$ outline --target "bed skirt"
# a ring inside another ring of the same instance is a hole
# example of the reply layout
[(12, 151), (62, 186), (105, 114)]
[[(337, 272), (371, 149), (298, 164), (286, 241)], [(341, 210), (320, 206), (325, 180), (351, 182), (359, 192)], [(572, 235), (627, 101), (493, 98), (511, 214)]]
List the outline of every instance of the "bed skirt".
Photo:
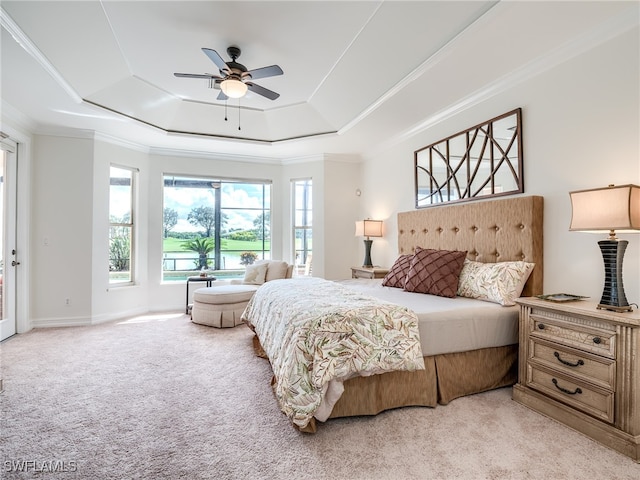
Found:
[[(408, 406), (418, 406), (435, 407), (439, 404), (445, 405), (455, 398), (515, 384), (517, 380), (518, 360), (518, 344), (508, 346), (487, 348), (472, 351), (424, 357), (425, 370), (410, 372), (392, 372), (364, 377), (355, 377), (344, 382), (344, 392), (334, 406), (329, 418), (335, 418), (378, 414), (386, 410)], [(317, 429), (317, 420), (313, 418), (301, 432), (314, 433)], [(258, 338), (253, 336), (253, 345), (257, 355), (267, 358), (262, 350)]]

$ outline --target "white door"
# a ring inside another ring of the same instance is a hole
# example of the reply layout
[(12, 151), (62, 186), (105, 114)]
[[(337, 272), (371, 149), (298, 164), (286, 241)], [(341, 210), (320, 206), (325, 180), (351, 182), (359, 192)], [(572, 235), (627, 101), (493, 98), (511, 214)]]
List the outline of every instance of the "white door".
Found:
[(7, 138), (2, 138), (0, 145), (1, 149), (0, 164), (0, 314), (0, 341), (16, 333), (16, 279), (19, 263), (16, 248), (16, 221), (17, 199), (17, 151), (16, 144)]

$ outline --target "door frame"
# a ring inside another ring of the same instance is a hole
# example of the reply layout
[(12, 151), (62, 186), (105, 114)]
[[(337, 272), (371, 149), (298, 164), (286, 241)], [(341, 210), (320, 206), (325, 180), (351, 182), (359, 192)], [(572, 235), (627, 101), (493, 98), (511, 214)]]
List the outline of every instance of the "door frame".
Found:
[(4, 161), (0, 169), (3, 173), (2, 188), (2, 205), (0, 216), (3, 226), (0, 230), (0, 235), (3, 235), (2, 244), (3, 271), (2, 276), (2, 297), (3, 309), (0, 320), (0, 341), (17, 334), (17, 309), (16, 302), (17, 298), (16, 291), (19, 272), (18, 265), (14, 265), (15, 260), (20, 261), (16, 251), (17, 223), (17, 143), (4, 134), (0, 134), (0, 140), (1, 150)]
[(16, 143), (17, 176), (16, 195), (17, 202), (16, 219), (16, 249), (18, 253), (21, 268), (16, 276), (15, 288), (16, 294), (16, 334), (24, 333), (32, 329), (29, 302), (30, 295), (29, 288), (30, 264), (29, 238), (30, 232), (30, 218), (29, 214), (31, 205), (30, 194), (32, 136), (5, 123), (4, 118), (0, 128), (0, 134), (9, 138)]

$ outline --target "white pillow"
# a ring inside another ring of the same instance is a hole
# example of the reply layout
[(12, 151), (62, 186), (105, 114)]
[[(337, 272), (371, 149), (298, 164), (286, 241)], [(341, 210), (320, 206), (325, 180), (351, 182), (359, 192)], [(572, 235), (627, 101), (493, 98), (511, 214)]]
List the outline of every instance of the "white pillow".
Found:
[(520, 295), (533, 269), (536, 264), (521, 261), (490, 263), (477, 262), (466, 259), (459, 277), (458, 295), (492, 302), (505, 306), (515, 305), (515, 301)]
[(246, 267), (244, 280), (243, 281), (244, 284), (248, 284), (259, 285), (264, 283), (266, 278), (267, 268), (268, 266), (265, 262), (260, 264), (253, 264)]
[(267, 271), (265, 281), (269, 281), (279, 279), (283, 279), (287, 277), (287, 270), (289, 266), (287, 262), (274, 260), (260, 260), (262, 261), (255, 262), (254, 265), (261, 264), (267, 264)]
[(287, 274), (288, 264), (283, 261), (269, 261), (268, 266), (266, 277), (266, 281), (269, 281), (278, 279), (282, 279), (286, 278)]

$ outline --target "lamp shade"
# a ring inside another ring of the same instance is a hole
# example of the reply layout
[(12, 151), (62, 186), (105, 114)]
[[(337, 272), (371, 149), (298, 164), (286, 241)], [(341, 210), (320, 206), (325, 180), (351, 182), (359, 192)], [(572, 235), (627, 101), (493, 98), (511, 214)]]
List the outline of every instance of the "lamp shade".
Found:
[(615, 186), (611, 185), (602, 188), (570, 192), (572, 208), (572, 215), (570, 227), (570, 231), (590, 231), (594, 232), (605, 231), (613, 231), (628, 233), (640, 230), (640, 187), (636, 185), (625, 185)]
[(383, 222), (379, 220), (374, 220), (366, 219), (368, 220), (356, 221), (355, 224), (355, 236), (378, 237), (382, 237), (382, 226)]
[(227, 97), (232, 98), (240, 98), (244, 96), (248, 90), (248, 86), (246, 84), (239, 80), (231, 78), (221, 82), (220, 87), (223, 92)]

